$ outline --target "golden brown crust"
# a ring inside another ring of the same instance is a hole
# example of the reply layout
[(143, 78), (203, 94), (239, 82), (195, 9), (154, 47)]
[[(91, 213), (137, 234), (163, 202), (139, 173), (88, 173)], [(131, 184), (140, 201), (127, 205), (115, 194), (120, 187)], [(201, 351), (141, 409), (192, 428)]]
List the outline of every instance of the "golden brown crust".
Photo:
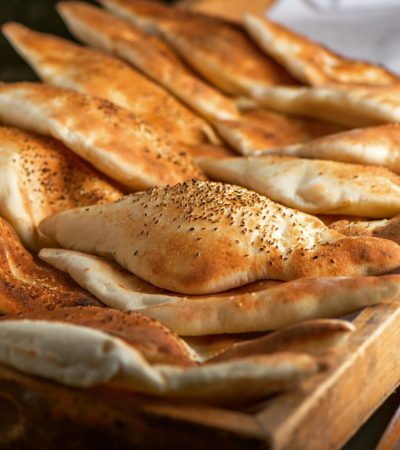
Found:
[(167, 135), (154, 128), (149, 123), (128, 111), (108, 101), (69, 90), (36, 83), (14, 83), (0, 85), (0, 118), (4, 123), (50, 135), (58, 139), (105, 174), (132, 189), (143, 189), (156, 185), (172, 184), (195, 177), (203, 178), (202, 173), (187, 154), (179, 149), (179, 144), (170, 141)]
[(331, 319), (317, 319), (299, 323), (261, 337), (233, 344), (229, 349), (221, 352), (207, 361), (208, 362), (224, 361), (252, 355), (287, 351), (302, 352), (314, 354), (324, 353), (341, 340), (350, 334), (354, 330), (354, 326), (349, 322)]
[(314, 214), (343, 214), (375, 218), (381, 218), (392, 217), (400, 212), (400, 177), (387, 169), (383, 167), (350, 164), (340, 162), (315, 159), (308, 159), (269, 154), (262, 156), (242, 158), (205, 159), (199, 161), (200, 166), (208, 176), (215, 180), (237, 185), (254, 190), (276, 202), (303, 212)]
[(305, 142), (323, 136), (341, 131), (343, 128), (335, 124), (314, 119), (303, 119), (295, 117), (287, 116), (263, 109), (255, 108), (250, 108), (243, 111), (240, 120), (218, 121), (215, 124), (220, 135), (234, 148), (243, 155), (249, 155), (256, 154), (263, 150), (282, 147), (283, 146)]
[(36, 32), (16, 23), (8, 23), (2, 26), (2, 31), (17, 51), (33, 68), (43, 81), (56, 86), (75, 89), (83, 93), (103, 98), (126, 108), (149, 121), (153, 125), (165, 130), (178, 141), (191, 145), (209, 142), (209, 136), (212, 132), (209, 125), (177, 101), (173, 96), (122, 61), (107, 54), (83, 47), (58, 37), (43, 33)]
[(83, 2), (61, 2), (58, 6), (58, 10), (72, 33), (79, 39), (89, 45), (117, 55), (139, 69), (154, 81), (162, 85), (192, 109), (208, 119), (233, 119), (239, 114), (233, 102), (195, 76), (175, 53), (161, 39), (150, 35), (105, 11)]
[(365, 236), (378, 237), (383, 239), (387, 239), (400, 244), (400, 216), (396, 216), (391, 219), (387, 219), (376, 221), (364, 221), (360, 220), (356, 221), (352, 220), (342, 220), (331, 223), (330, 228), (334, 229), (347, 236)]
[[(400, 247), (392, 242), (373, 238), (366, 239), (346, 238), (339, 233), (330, 230), (314, 217), (283, 207), (256, 193), (236, 186), (194, 180), (163, 188), (156, 188), (127, 197), (109, 206), (93, 207), (56, 214), (41, 223), (41, 231), (56, 240), (62, 247), (110, 257), (138, 276), (160, 287), (178, 292), (193, 294), (219, 292), (262, 279), (275, 279), (288, 280), (305, 276), (360, 275), (385, 273), (400, 266)], [(101, 230), (101, 240), (96, 236), (95, 229)]]
[(184, 149), (195, 161), (199, 161), (203, 158), (209, 158), (218, 159), (227, 157), (231, 157), (238, 156), (234, 151), (229, 148), (224, 146), (214, 145), (210, 145), (202, 144), (204, 145), (189, 146), (185, 146)]
[(397, 173), (400, 173), (400, 123), (390, 123), (380, 126), (354, 129), (340, 132), (318, 138), (302, 144), (292, 145), (275, 149), (277, 153), (308, 158), (322, 159), (368, 165), (383, 166), (388, 168)]
[(36, 311), (46, 311), (61, 307), (74, 306), (98, 306), (102, 305), (92, 295), (82, 289), (68, 276), (33, 258), (23, 247), (11, 227), (5, 220), (0, 218), (0, 314), (14, 314), (19, 312)]
[(240, 26), (217, 18), (177, 8), (169, 7), (158, 2), (115, 0), (101, 0), (103, 5), (122, 17), (147, 30), (159, 33), (183, 58), (190, 65), (210, 82), (229, 94), (238, 94), (247, 93), (250, 85), (268, 85), (291, 84), (295, 83), (291, 76), (273, 60), (266, 57), (252, 42)]
[(59, 308), (55, 310), (24, 313), (14, 316), (7, 317), (3, 319), (38, 320), (64, 322), (96, 329), (121, 339), (126, 343), (141, 352), (150, 363), (169, 364), (187, 366), (195, 365), (188, 355), (188, 349), (179, 337), (157, 321), (135, 312), (123, 312), (112, 309), (92, 306), (84, 307), (83, 306)]
[(264, 17), (251, 14), (247, 14), (244, 19), (244, 25), (249, 33), (265, 52), (280, 63), (294, 76), (302, 82), (312, 85), (324, 85), (330, 83), (388, 85), (400, 83), (400, 78), (383, 67), (363, 61), (346, 58), (339, 55), (306, 37)]

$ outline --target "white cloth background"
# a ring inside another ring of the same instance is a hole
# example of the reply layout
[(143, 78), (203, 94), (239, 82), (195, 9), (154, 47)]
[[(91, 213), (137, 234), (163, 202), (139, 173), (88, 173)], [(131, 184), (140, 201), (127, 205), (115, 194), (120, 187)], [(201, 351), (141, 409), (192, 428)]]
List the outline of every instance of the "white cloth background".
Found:
[(383, 64), (392, 70), (400, 74), (400, 0), (278, 0), (268, 13), (269, 17), (291, 27), (296, 30), (309, 36), (314, 39), (327, 45), (338, 52), (347, 56), (371, 61)]

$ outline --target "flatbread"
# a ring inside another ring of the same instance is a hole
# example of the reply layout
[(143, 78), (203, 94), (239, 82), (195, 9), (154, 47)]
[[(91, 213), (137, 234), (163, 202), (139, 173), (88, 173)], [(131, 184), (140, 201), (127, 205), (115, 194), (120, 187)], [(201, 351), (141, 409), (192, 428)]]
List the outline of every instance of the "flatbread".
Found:
[(149, 121), (152, 125), (167, 130), (169, 135), (177, 141), (191, 145), (207, 143), (215, 143), (220, 142), (209, 124), (185, 107), (165, 90), (142, 75), (129, 65), (118, 59), (98, 51), (83, 47), (61, 38), (47, 34), (36, 32), (16, 23), (8, 23), (2, 26), (3, 33), (18, 52), (30, 65), (43, 81), (52, 85), (76, 90), (83, 93), (103, 98), (125, 108)]
[(400, 121), (400, 85), (378, 87), (374, 86), (365, 86), (332, 85), (317, 87), (293, 87), (289, 86), (262, 88), (256, 86), (252, 89), (251, 96), (267, 107), (282, 113), (310, 117), (333, 122), (349, 127), (364, 127)]
[(391, 219), (373, 220), (367, 221), (359, 220), (355, 221), (347, 220), (342, 220), (329, 224), (330, 228), (334, 229), (348, 236), (372, 236), (391, 240), (400, 245), (400, 216), (396, 216)]
[[(129, 345), (136, 348), (150, 364), (168, 364), (188, 367), (196, 365), (196, 354), (177, 335), (157, 321), (135, 312), (122, 312), (114, 309), (91, 306), (83, 307), (78, 306), (60, 308), (50, 311), (28, 312), (20, 313), (17, 317), (13, 316), (11, 320), (46, 320), (46, 322), (60, 322), (87, 327), (98, 330), (120, 339)], [(0, 322), (6, 320), (10, 318), (2, 318)]]
[(24, 244), (31, 249), (36, 250), (44, 246), (55, 245), (54, 241), (50, 240), (38, 231), (37, 225), (46, 217), (60, 211), (76, 207), (107, 203), (112, 202), (122, 197), (123, 193), (103, 176), (59, 142), (51, 138), (41, 136), (14, 128), (0, 126), (0, 215), (10, 222)]
[(318, 43), (284, 26), (259, 15), (251, 14), (245, 14), (243, 21), (244, 25), (249, 34), (262, 49), (272, 58), (278, 62), (284, 67), (296, 78), (303, 83), (316, 86), (334, 83), (376, 85), (390, 85), (400, 83), (399, 77), (379, 65), (363, 61), (350, 59), (337, 54)]
[(170, 141), (168, 137), (143, 119), (108, 101), (69, 90), (36, 83), (11, 83), (0, 85), (0, 121), (6, 124), (42, 134), (49, 135), (59, 140), (80, 156), (88, 161), (103, 173), (132, 190), (142, 190), (156, 185), (171, 184), (195, 177), (203, 177), (202, 173), (187, 154), (181, 151), (178, 144)]
[(262, 53), (239, 25), (213, 17), (169, 6), (160, 2), (152, 1), (101, 0), (100, 3), (113, 12), (145, 30), (157, 33), (162, 36), (189, 65), (211, 83), (229, 95), (247, 94), (252, 86), (262, 86), (294, 84), (293, 78), (280, 66), (273, 60)]
[(272, 200), (300, 211), (312, 214), (343, 214), (373, 218), (388, 218), (400, 213), (400, 177), (385, 168), (352, 164), (330, 161), (305, 159), (292, 157), (267, 155), (260, 157), (208, 159), (199, 160), (200, 166), (205, 172), (212, 179), (242, 186), (264, 195)]
[(316, 218), (279, 205), (256, 193), (240, 187), (196, 180), (183, 183), (150, 190), (132, 195), (110, 205), (89, 207), (62, 212), (44, 220), (40, 226), (41, 231), (57, 241), (61, 247), (109, 257), (134, 274), (159, 287), (182, 293), (197, 294), (219, 292), (263, 279), (275, 279), (288, 280), (305, 276), (350, 275), (380, 274), (400, 267), (400, 247), (392, 242), (375, 238), (347, 238), (329, 229)]
[(198, 161), (204, 158), (213, 158), (217, 159), (222, 158), (238, 156), (236, 152), (228, 147), (220, 145), (203, 144), (201, 145), (183, 146), (184, 151), (193, 158), (198, 165)]
[[(285, 390), (318, 370), (318, 363), (309, 355), (298, 353), (281, 353), (236, 359), (218, 363), (189, 367), (176, 364), (175, 355), (171, 362), (170, 348), (164, 349), (160, 347), (157, 352), (159, 357), (163, 355), (166, 362), (152, 364), (145, 357), (148, 353), (145, 343), (138, 344), (134, 339), (127, 340), (113, 335), (113, 326), (108, 326), (105, 331), (100, 329), (104, 327), (97, 322), (93, 328), (91, 317), (87, 317), (83, 324), (68, 323), (67, 317), (58, 317), (56, 321), (48, 320), (47, 314), (33, 318), (20, 317), (0, 321), (0, 361), (22, 371), (54, 380), (70, 386), (87, 388), (109, 383), (119, 388), (160, 397), (168, 397), (205, 402), (240, 402), (262, 398), (269, 394)], [(166, 329), (163, 336), (155, 325), (147, 322), (148, 329), (143, 328), (149, 338), (159, 345), (165, 343), (176, 344)], [(125, 326), (132, 325), (132, 316), (124, 316)], [(107, 321), (108, 311), (103, 318)], [(114, 320), (114, 327), (119, 327)]]
[(251, 108), (242, 112), (240, 119), (234, 120), (215, 121), (214, 124), (219, 133), (226, 142), (242, 155), (254, 155), (271, 148), (277, 148), (293, 144), (302, 143), (325, 135), (340, 132), (342, 128), (334, 124), (317, 120), (294, 117), (287, 116), (263, 109), (257, 108)]
[(323, 355), (342, 344), (354, 332), (355, 327), (351, 322), (335, 319), (316, 319), (302, 322), (292, 325), (258, 338), (235, 343), (228, 349), (217, 354), (207, 360), (208, 362), (212, 362), (228, 360), (245, 356), (286, 351), (303, 352), (318, 356)]
[(55, 269), (35, 259), (24, 248), (12, 228), (4, 219), (0, 218), (0, 314), (14, 314), (19, 312), (52, 310), (53, 308), (84, 305), (102, 305), (92, 295), (80, 288), (70, 277)]
[(174, 52), (161, 39), (150, 35), (124, 21), (101, 9), (83, 2), (60, 2), (57, 8), (71, 33), (80, 40), (89, 45), (116, 55), (134, 66), (150, 78), (167, 89), (185, 104), (202, 116), (208, 119), (232, 119), (238, 116), (238, 112), (234, 103), (194, 75)]
[[(250, 284), (237, 289), (214, 294), (199, 296), (183, 296), (157, 288), (105, 259), (74, 251), (59, 249), (43, 249), (40, 253), (40, 258), (57, 268), (67, 273), (80, 285), (86, 289), (108, 306), (126, 311), (138, 310), (143, 314), (156, 319), (181, 336), (222, 335), (226, 333), (241, 333), (260, 332), (277, 329), (309, 319), (341, 317), (364, 307), (388, 300), (394, 300), (400, 293), (400, 275), (387, 275), (376, 277), (334, 277), (304, 278), (284, 283), (270, 280)], [(239, 337), (232, 337), (227, 340), (229, 346)]]
[(352, 163), (373, 165), (386, 167), (396, 173), (400, 173), (400, 124), (387, 124), (382, 126), (364, 128), (345, 131), (316, 139), (302, 144), (278, 147), (261, 152), (265, 154), (270, 153), (304, 157), (309, 158), (324, 159)]

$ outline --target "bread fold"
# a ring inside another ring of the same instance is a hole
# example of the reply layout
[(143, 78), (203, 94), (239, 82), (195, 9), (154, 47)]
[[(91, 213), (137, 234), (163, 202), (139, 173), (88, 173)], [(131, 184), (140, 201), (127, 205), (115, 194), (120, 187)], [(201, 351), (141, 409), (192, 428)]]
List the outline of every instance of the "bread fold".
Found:
[(190, 145), (194, 145), (220, 142), (209, 124), (184, 106), (166, 91), (130, 66), (117, 58), (102, 52), (83, 47), (67, 40), (48, 34), (36, 32), (20, 24), (14, 23), (8, 23), (2, 26), (3, 33), (17, 51), (28, 63), (43, 81), (52, 85), (76, 90), (82, 93), (99, 97), (112, 102), (131, 111), (161, 129), (167, 130), (170, 137), (177, 141)]
[(304, 83), (318, 86), (332, 83), (376, 85), (391, 85), (400, 83), (400, 78), (383, 67), (369, 62), (350, 59), (337, 54), (320, 44), (286, 27), (260, 15), (246, 14), (243, 21), (246, 29), (250, 35), (267, 54), (285, 67), (295, 78)]
[(157, 185), (172, 184), (195, 177), (203, 178), (202, 173), (189, 156), (179, 148), (179, 144), (170, 141), (167, 135), (141, 118), (106, 100), (69, 90), (37, 83), (23, 83), (0, 84), (0, 121), (8, 125), (54, 137), (106, 175), (133, 190), (141, 190)]
[(314, 159), (305, 159), (292, 157), (268, 155), (259, 157), (237, 158), (205, 159), (198, 161), (205, 173), (212, 179), (242, 186), (256, 191), (275, 201), (300, 211), (312, 214), (322, 214), (360, 216), (371, 218), (388, 218), (400, 213), (400, 177), (385, 168)]
[(396, 299), (400, 290), (400, 275), (388, 275), (376, 277), (322, 277), (304, 278), (284, 283), (271, 280), (261, 281), (217, 294), (199, 295), (181, 295), (155, 287), (108, 260), (79, 252), (61, 249), (42, 249), (39, 255), (47, 263), (67, 273), (80, 285), (108, 306), (125, 311), (139, 311), (143, 314), (156, 319), (180, 335), (189, 336), (222, 335), (226, 333), (246, 333), (273, 330), (309, 319), (340, 317), (360, 309), (383, 301)]
[[(290, 352), (241, 358), (237, 358), (205, 365), (181, 365), (162, 346), (173, 340), (166, 329), (162, 334), (158, 333), (156, 323), (147, 323), (147, 338), (159, 343), (159, 357), (163, 355), (164, 361), (156, 362), (149, 361), (146, 344), (138, 344), (121, 336), (116, 336), (109, 325), (105, 331), (101, 329), (101, 324), (90, 324), (90, 310), (84, 310), (79, 313), (88, 316), (84, 325), (76, 323), (68, 323), (68, 316), (45, 314), (25, 317), (7, 318), (0, 321), (0, 361), (24, 372), (54, 380), (70, 386), (88, 388), (106, 384), (111, 384), (118, 388), (154, 396), (213, 403), (219, 402), (234, 403), (260, 399), (269, 394), (276, 393), (287, 389), (318, 370), (317, 360), (306, 354)], [(99, 314), (103, 314), (103, 323), (111, 314), (100, 309)], [(119, 313), (128, 324), (132, 317)]]
[(73, 35), (78, 39), (91, 46), (116, 55), (131, 64), (151, 79), (168, 90), (186, 105), (207, 119), (233, 119), (239, 114), (233, 102), (193, 74), (169, 46), (160, 39), (145, 32), (123, 20), (101, 9), (83, 2), (60, 2), (57, 9)]

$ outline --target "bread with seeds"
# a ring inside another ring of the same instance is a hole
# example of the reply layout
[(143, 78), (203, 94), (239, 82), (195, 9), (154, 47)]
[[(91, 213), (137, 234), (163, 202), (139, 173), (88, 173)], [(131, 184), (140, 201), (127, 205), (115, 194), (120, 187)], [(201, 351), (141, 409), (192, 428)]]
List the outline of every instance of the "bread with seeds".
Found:
[(41, 220), (57, 212), (75, 207), (112, 202), (122, 197), (123, 193), (108, 180), (61, 143), (51, 138), (9, 127), (0, 126), (0, 215), (11, 223), (24, 245), (35, 250), (55, 243), (38, 231), (37, 227)]
[(400, 216), (396, 216), (391, 219), (386, 219), (371, 221), (367, 221), (359, 220), (355, 221), (347, 220), (342, 220), (331, 223), (329, 227), (347, 236), (370, 236), (388, 239), (400, 244)]
[(127, 64), (120, 60), (102, 52), (83, 47), (74, 43), (58, 37), (43, 33), (36, 32), (16, 23), (7, 23), (1, 27), (4, 34), (18, 52), (31, 66), (44, 82), (57, 86), (73, 89), (83, 93), (103, 98), (125, 108), (149, 121), (152, 125), (168, 131), (169, 136), (173, 137), (176, 141), (191, 145), (201, 144), (211, 142), (215, 143), (219, 141), (210, 125), (176, 100), (172, 95)]
[(121, 390), (137, 392), (159, 397), (212, 402), (234, 403), (264, 398), (268, 394), (288, 389), (306, 377), (318, 371), (318, 363), (312, 356), (302, 353), (289, 352), (238, 358), (234, 356), (224, 361), (201, 365), (195, 363), (186, 344), (162, 325), (136, 313), (126, 313), (110, 310), (87, 308), (78, 309), (74, 308), (39, 314), (29, 314), (3, 318), (0, 322), (0, 362), (24, 372), (43, 377), (71, 386), (86, 388), (110, 384)]
[[(276, 329), (305, 320), (323, 317), (340, 317), (367, 306), (394, 299), (400, 294), (400, 275), (340, 277), (311, 277), (285, 282), (270, 280), (259, 281), (232, 290), (206, 295), (184, 295), (161, 289), (124, 270), (117, 264), (107, 259), (75, 251), (62, 249), (41, 249), (39, 257), (54, 267), (67, 273), (79, 284), (109, 307), (127, 311), (138, 310), (143, 314), (158, 320), (172, 330), (183, 336), (199, 336), (259, 332)], [(231, 342), (233, 336), (225, 338)]]
[(6, 124), (42, 134), (49, 135), (59, 140), (106, 175), (133, 190), (140, 190), (159, 185), (172, 184), (196, 177), (203, 178), (202, 173), (189, 156), (175, 142), (171, 142), (167, 135), (154, 127), (142, 118), (108, 101), (69, 90), (38, 83), (21, 82), (23, 83), (0, 84), (0, 121)]
[(81, 289), (71, 278), (60, 271), (34, 258), (23, 246), (12, 228), (4, 219), (0, 218), (0, 314), (12, 314), (31, 311), (45, 311), (68, 306), (102, 306), (99, 301), (85, 290)]
[(194, 75), (174, 52), (160, 39), (145, 32), (123, 20), (101, 9), (83, 2), (71, 2), (60, 2), (57, 9), (71, 32), (76, 38), (88, 45), (116, 55), (131, 64), (157, 83), (163, 86), (189, 107), (207, 119), (232, 119), (238, 116), (237, 106), (232, 101)]
[(312, 214), (347, 215), (360, 216), (372, 218), (392, 217), (400, 212), (400, 177), (385, 168), (373, 166), (365, 166), (331, 161), (304, 159), (300, 158), (268, 155), (259, 157), (237, 158), (205, 159), (199, 160), (199, 165), (212, 179), (242, 186), (260, 193), (274, 201), (298, 210)]
[(258, 280), (267, 279), (287, 280), (307, 276), (380, 274), (400, 267), (400, 246), (390, 241), (373, 238), (348, 238), (326, 227), (319, 219), (279, 205), (256, 193), (237, 186), (194, 180), (162, 188), (156, 188), (129, 196), (110, 205), (75, 209), (57, 214), (44, 220), (39, 227), (41, 231), (57, 241), (61, 247), (109, 257), (131, 272), (156, 286), (178, 292), (196, 294), (219, 292)]

